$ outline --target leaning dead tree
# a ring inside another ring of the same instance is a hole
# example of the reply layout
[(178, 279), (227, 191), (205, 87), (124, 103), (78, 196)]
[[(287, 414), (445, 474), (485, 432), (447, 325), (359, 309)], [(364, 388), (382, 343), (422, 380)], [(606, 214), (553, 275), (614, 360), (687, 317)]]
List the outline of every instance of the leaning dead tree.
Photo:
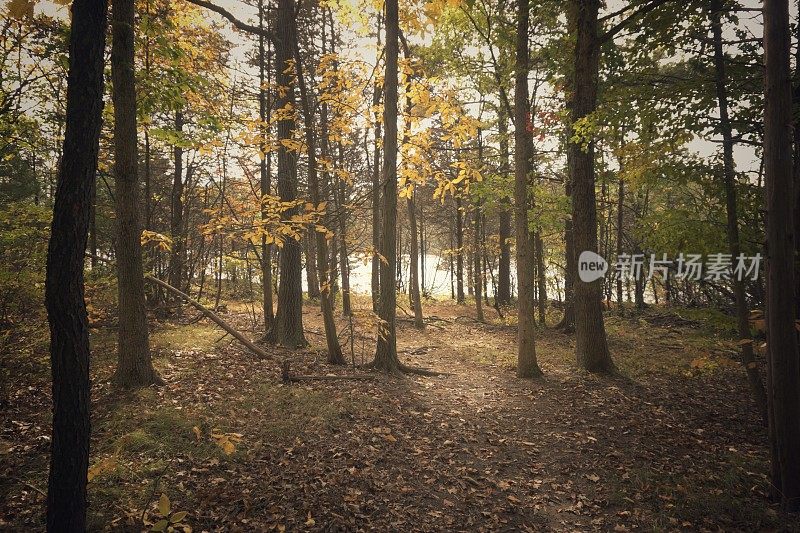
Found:
[[(248, 339), (247, 337), (234, 328), (213, 311), (205, 306), (182, 291), (150, 274), (144, 274), (144, 279), (153, 283), (182, 299), (200, 311), (205, 316), (211, 320), (228, 333), (261, 359), (266, 359), (271, 357), (268, 353)], [(113, 263), (107, 259), (87, 253), (86, 256), (108, 264)]]
[(149, 274), (145, 274), (144, 278), (156, 284), (184, 300), (193, 306), (245, 346), (252, 352), (263, 359), (269, 358), (270, 355), (251, 341), (245, 336), (232, 327), (214, 312), (178, 289), (159, 279)]

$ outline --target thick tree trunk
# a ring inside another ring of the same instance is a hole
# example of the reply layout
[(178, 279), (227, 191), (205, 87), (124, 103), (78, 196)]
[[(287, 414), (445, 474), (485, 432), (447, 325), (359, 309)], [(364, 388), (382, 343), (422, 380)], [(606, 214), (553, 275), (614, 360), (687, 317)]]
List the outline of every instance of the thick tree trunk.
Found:
[(47, 260), (45, 296), (51, 338), (50, 347), (52, 379), (53, 419), (47, 502), (47, 531), (86, 531), (87, 477), (89, 454), (90, 420), (89, 342), (87, 314), (84, 299), (84, 255), (87, 243), (90, 203), (95, 181), (103, 104), (103, 63), (107, 22), (107, 3), (103, 0), (73, 0), (69, 51), (70, 67), (68, 72), (65, 134), (56, 190)]
[(518, 328), (518, 347), (517, 376), (521, 378), (533, 377), (542, 374), (537, 362), (535, 347), (535, 323), (534, 310), (535, 304), (533, 268), (533, 256), (529, 233), (528, 216), (528, 179), (530, 160), (529, 154), (528, 107), (528, 68), (529, 48), (528, 44), (529, 8), (529, 0), (518, 0), (516, 47), (514, 110), (515, 116), (515, 149), (514, 153), (515, 173), (515, 190), (516, 256), (518, 294), (517, 302)]
[[(268, 125), (271, 120), (271, 107), (268, 100), (269, 96), (266, 86), (270, 79), (269, 59), (265, 35), (259, 35), (259, 117), (261, 121), (260, 131), (261, 135), (260, 164), (260, 190), (262, 206), (261, 213), (262, 224), (266, 224), (268, 217), (265, 199), (271, 192), (271, 152), (268, 148)], [(273, 327), (274, 319), (272, 283), (272, 246), (267, 243), (266, 235), (262, 235), (261, 243), (262, 310), (264, 318), (264, 329), (265, 335)], [(265, 0), (259, 0), (258, 6), (259, 16), (259, 27), (263, 29), (266, 16), (265, 11)]]
[(374, 368), (394, 374), (399, 371), (395, 334), (396, 292), (397, 233), (396, 229), (397, 209), (397, 148), (398, 78), (399, 27), (398, 0), (386, 0), (385, 6), (386, 20), (386, 35), (383, 120), (384, 130), (383, 186), (382, 190), (383, 206), (381, 252), (386, 262), (380, 262), (380, 295), (379, 316), (381, 323), (374, 362)]
[(800, 512), (800, 361), (794, 315), (794, 291), (786, 289), (795, 287), (794, 272), (795, 247), (792, 216), (793, 188), (791, 143), (792, 131), (791, 83), (789, 64), (790, 45), (788, 0), (764, 0), (765, 92), (764, 151), (767, 192), (767, 238), (768, 248), (766, 317), (767, 323), (769, 404), (770, 432), (778, 464), (773, 464), (773, 484), (780, 494), (782, 507), (787, 512)]
[(118, 331), (118, 364), (114, 377), (114, 382), (123, 387), (141, 387), (161, 382), (153, 367), (150, 354), (145, 303), (140, 224), (139, 219), (139, 185), (137, 177), (138, 151), (137, 146), (136, 101), (134, 65), (134, 0), (113, 0), (111, 65), (112, 71), (114, 118), (114, 151), (116, 226), (116, 265), (117, 269), (119, 322)]
[[(288, 237), (284, 242), (280, 255), (280, 275), (278, 293), (278, 304), (274, 327), (265, 339), (292, 348), (303, 347), (308, 344), (303, 333), (302, 300), (302, 290), (301, 241)], [(294, 0), (279, 0), (276, 19), (275, 74), (277, 84), (282, 90), (277, 91), (276, 108), (296, 107), (293, 69), (291, 67), (293, 55)], [(295, 122), (293, 117), (283, 117), (277, 124), (278, 141), (280, 145), (278, 151), (278, 169), (277, 184), (279, 196), (282, 202), (294, 202), (297, 197), (297, 154), (291, 152), (282, 142), (293, 138)], [(285, 211), (282, 215), (283, 220), (287, 221), (298, 214), (298, 208), (294, 207)]]
[[(596, 105), (600, 49), (598, 35), (598, 20), (599, 0), (573, 0), (576, 47), (574, 57), (574, 84), (571, 105), (571, 124), (594, 112)], [(614, 365), (608, 349), (602, 311), (602, 279), (587, 283), (576, 277), (574, 281), (574, 300), (577, 361), (580, 367), (591, 372), (604, 373), (613, 371)], [(594, 142), (590, 141), (584, 149), (581, 142), (569, 141), (568, 150), (571, 154), (570, 179), (572, 190), (572, 210), (574, 258), (585, 251), (597, 252), (597, 224), (595, 191)]]
[[(740, 248), (737, 207), (737, 198), (733, 152), (734, 144), (728, 107), (726, 66), (722, 40), (722, 0), (712, 0), (710, 8), (711, 24), (713, 37), (716, 93), (720, 116), (719, 126), (723, 137), (723, 173), (727, 215), (727, 233), (729, 250), (734, 262), (740, 254)], [(766, 394), (754, 356), (753, 344), (750, 332), (749, 313), (745, 289), (744, 280), (734, 276), (733, 283), (738, 331), (740, 340), (741, 360), (746, 372), (755, 404), (765, 424), (768, 422)]]

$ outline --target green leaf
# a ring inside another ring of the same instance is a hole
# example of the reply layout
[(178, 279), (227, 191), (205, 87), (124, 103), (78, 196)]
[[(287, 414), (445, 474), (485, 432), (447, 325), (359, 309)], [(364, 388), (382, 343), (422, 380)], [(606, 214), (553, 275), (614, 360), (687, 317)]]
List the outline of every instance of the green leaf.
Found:
[(180, 512), (174, 513), (170, 518), (170, 523), (175, 524), (179, 523), (180, 522), (188, 515), (188, 511), (182, 511)]
[(155, 532), (164, 532), (169, 524), (167, 520), (166, 519), (162, 519), (153, 526), (152, 531)]

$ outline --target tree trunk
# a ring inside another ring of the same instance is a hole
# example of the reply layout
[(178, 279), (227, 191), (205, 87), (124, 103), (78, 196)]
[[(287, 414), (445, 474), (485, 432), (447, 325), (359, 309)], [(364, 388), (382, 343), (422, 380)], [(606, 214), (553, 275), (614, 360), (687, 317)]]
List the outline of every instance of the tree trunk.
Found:
[[(261, 216), (262, 224), (266, 224), (268, 213), (265, 198), (271, 194), (271, 152), (268, 148), (268, 125), (271, 120), (271, 107), (268, 101), (269, 96), (265, 86), (270, 80), (268, 49), (266, 50), (267, 43), (264, 35), (259, 35), (259, 116), (261, 123), (260, 132), (261, 136), (260, 163), (260, 174)], [(261, 237), (261, 269), (262, 291), (262, 310), (264, 318), (264, 329), (265, 335), (273, 327), (274, 319), (271, 266), (272, 262), (272, 247), (267, 242), (266, 233)], [(258, 6), (259, 20), (259, 28), (264, 28), (265, 16), (265, 9), (264, 0), (259, 0)], [(263, 232), (267, 228), (262, 228)]]
[[(317, 258), (315, 254), (313, 243), (315, 238), (313, 229), (309, 229), (306, 233), (306, 237), (303, 242), (303, 253), (305, 257), (305, 264), (308, 292), (309, 299), (316, 299), (320, 298), (320, 282), (319, 271), (317, 267)], [(323, 261), (321, 265), (324, 269), (325, 262)]]
[(475, 293), (476, 313), (477, 320), (481, 323), (485, 321), (483, 310), (483, 296), (482, 292), (483, 282), (480, 247), (481, 241), (481, 223), (480, 208), (481, 204), (479, 200), (475, 206), (473, 226), (473, 269)]
[[(793, 165), (794, 185), (794, 218), (795, 254), (795, 318), (800, 321), (800, 236), (800, 192), (800, 128), (796, 123), (793, 129), (794, 153)], [(800, 24), (795, 24), (795, 65), (793, 95), (793, 116), (796, 117), (800, 114)]]
[[(338, 187), (336, 187), (338, 194), (337, 206), (338, 210), (339, 234), (339, 257), (342, 285), (342, 294), (343, 316), (352, 316), (352, 309), (350, 291), (350, 268), (348, 251), (347, 246), (347, 226), (348, 212), (345, 207), (347, 196), (346, 189), (347, 185), (344, 180), (339, 180)], [(344, 152), (341, 143), (338, 146), (339, 163), (340, 168), (344, 169)]]
[(51, 337), (50, 350), (52, 377), (53, 418), (47, 501), (47, 531), (86, 531), (86, 519), (90, 424), (89, 340), (87, 315), (84, 299), (84, 255), (87, 243), (90, 203), (95, 181), (103, 104), (103, 64), (107, 23), (107, 3), (103, 0), (73, 0), (70, 38), (65, 133), (55, 198), (46, 269), (46, 304)]
[(116, 226), (116, 258), (118, 289), (118, 364), (113, 380), (122, 387), (141, 387), (161, 382), (152, 365), (149, 347), (149, 339), (145, 303), (140, 224), (139, 219), (139, 185), (137, 175), (138, 151), (137, 147), (136, 102), (134, 62), (134, 0), (113, 0), (112, 17), (112, 43), (111, 58), (114, 116), (114, 151)]
[(455, 200), (456, 210), (456, 226), (455, 230), (456, 246), (456, 275), (457, 297), (457, 302), (462, 305), (465, 301), (464, 282), (463, 240), (463, 218), (462, 203), (460, 197), (456, 196)]
[[(280, 254), (280, 272), (277, 313), (274, 327), (266, 337), (267, 340), (292, 348), (303, 347), (308, 344), (303, 333), (302, 300), (302, 290), (301, 241), (287, 236)], [(279, 0), (276, 17), (275, 74), (277, 85), (284, 89), (277, 91), (276, 108), (296, 108), (294, 82), (291, 65), (293, 54), (294, 0)], [(282, 142), (293, 138), (295, 122), (293, 117), (285, 116), (277, 123), (278, 143), (278, 174), (277, 179), (278, 193), (282, 202), (294, 202), (297, 197), (297, 154), (292, 153)], [(299, 213), (298, 207), (294, 207), (282, 213), (282, 220), (287, 221)]]
[(529, 48), (528, 44), (529, 6), (528, 0), (518, 0), (516, 47), (514, 111), (515, 115), (515, 149), (514, 153), (515, 173), (515, 189), (516, 257), (518, 295), (517, 301), (518, 329), (518, 349), (517, 376), (521, 378), (533, 377), (542, 374), (537, 362), (535, 347), (535, 336), (533, 258), (529, 233), (528, 216), (528, 179), (530, 160), (529, 156), (528, 105), (528, 70)]
[[(712, 0), (710, 8), (711, 23), (713, 39), (715, 71), (715, 84), (720, 116), (719, 126), (723, 137), (723, 173), (727, 215), (727, 233), (729, 250), (734, 262), (740, 254), (740, 248), (733, 150), (734, 144), (728, 107), (726, 66), (722, 40), (722, 0)], [(734, 275), (733, 282), (738, 331), (740, 340), (741, 360), (746, 372), (755, 404), (765, 424), (768, 423), (766, 394), (754, 356), (752, 339), (750, 334), (749, 313), (745, 289), (744, 280)]]
[[(380, 277), (381, 261), (378, 255), (381, 249), (381, 148), (380, 144), (381, 136), (381, 122), (378, 107), (381, 101), (381, 87), (377, 82), (374, 86), (372, 104), (374, 111), (374, 135), (372, 181), (372, 240), (373, 252), (371, 262), (371, 290), (373, 311), (379, 314), (380, 302)], [(377, 50), (381, 48), (381, 16), (379, 12), (378, 19), (377, 40)]]
[(414, 192), (407, 200), (407, 205), (409, 218), (410, 244), (410, 271), (409, 280), (410, 286), (409, 291), (410, 297), (410, 301), (414, 314), (414, 326), (418, 329), (424, 329), (423, 314), (419, 281), (419, 254), (417, 236), (417, 220), (414, 202)]
[[(574, 82), (571, 106), (571, 125), (595, 111), (596, 104), (600, 49), (598, 35), (598, 20), (599, 0), (573, 0), (576, 47), (574, 57)], [(613, 371), (614, 365), (608, 350), (601, 303), (602, 279), (587, 283), (576, 277), (574, 281), (574, 299), (576, 334), (576, 355), (579, 366), (591, 372), (604, 373)], [(590, 141), (584, 150), (581, 142), (569, 141), (568, 150), (572, 155), (569, 167), (572, 192), (572, 209), (574, 257), (585, 251), (597, 252), (597, 227), (595, 189), (594, 142)]]
[(795, 247), (792, 214), (793, 195), (791, 147), (792, 127), (791, 87), (789, 65), (790, 44), (788, 0), (764, 0), (765, 95), (764, 136), (764, 151), (767, 194), (767, 238), (768, 248), (766, 321), (767, 325), (770, 431), (778, 465), (773, 464), (773, 485), (779, 490), (783, 511), (800, 512), (800, 362), (797, 333), (794, 320), (794, 291), (786, 289), (795, 287), (794, 272)]
[(383, 186), (382, 191), (383, 207), (381, 253), (385, 261), (380, 264), (380, 295), (379, 316), (381, 320), (381, 326), (378, 338), (374, 363), (374, 368), (391, 373), (398, 373), (399, 367), (396, 345), (395, 325), (396, 305), (396, 272), (397, 252), (396, 245), (397, 233), (396, 229), (397, 213), (397, 141), (399, 25), (398, 0), (386, 0), (385, 6), (386, 20), (385, 74), (384, 81), (384, 105), (383, 116), (384, 130)]
[(547, 299), (546, 272), (545, 268), (543, 242), (540, 230), (537, 229), (534, 235), (535, 242), (536, 260), (538, 280), (538, 315), (540, 324), (545, 326)]
[[(333, 260), (329, 267), (329, 254), (326, 234), (312, 229), (310, 231), (308, 249), (316, 252), (316, 263), (319, 267), (317, 286), (324, 326), (329, 363), (340, 365), (346, 364), (338, 339), (333, 309), (333, 292), (334, 278), (331, 274), (335, 266), (335, 254), (331, 256)], [(292, 42), (298, 83), (300, 90), (304, 121), (304, 130), (307, 148), (308, 168), (308, 183), (311, 201), (317, 206), (327, 201), (328, 196), (320, 186), (316, 156), (317, 140), (313, 118), (313, 94), (306, 86), (297, 39), (297, 27), (292, 30)], [(333, 221), (326, 212), (322, 216), (321, 223), (328, 228)], [(310, 253), (307, 257), (311, 260), (314, 254)], [(312, 288), (309, 284), (309, 295)], [(292, 23), (296, 22), (293, 17)]]
[[(424, 323), (421, 296), (419, 277), (419, 250), (417, 232), (417, 217), (415, 203), (416, 191), (414, 191), (407, 197), (407, 208), (409, 223), (410, 245), (409, 260), (409, 300), (414, 313), (414, 327), (418, 329), (424, 329)], [(411, 131), (411, 114), (413, 105), (410, 92), (406, 90), (406, 116), (403, 137), (403, 145), (408, 144)], [(406, 60), (410, 60), (408, 48), (406, 46), (405, 51)]]
[[(616, 254), (619, 259), (623, 251), (623, 235), (624, 213), (624, 196), (625, 198), (624, 180), (620, 178), (618, 189), (617, 216)], [(620, 315), (624, 315), (623, 286), (622, 283), (622, 276), (617, 273), (616, 284), (617, 301), (618, 303)]]
[[(182, 287), (184, 254), (183, 217), (183, 191), (184, 187), (183, 174), (183, 148), (178, 143), (173, 147), (174, 165), (173, 184), (171, 194), (171, 206), (170, 229), (172, 240), (172, 248), (169, 263), (169, 284), (177, 288)], [(178, 109), (175, 113), (174, 126), (177, 133), (182, 132), (184, 123), (182, 110)]]
[(419, 202), (419, 217), (418, 221), (419, 237), (419, 244), (420, 266), (419, 270), (420, 274), (420, 288), (422, 297), (425, 298), (428, 293), (426, 290), (426, 253), (425, 249), (426, 241), (424, 231), (424, 204)]
[[(507, 198), (503, 198), (499, 214), (499, 237), (500, 253), (498, 267), (498, 273), (496, 303), (501, 306), (511, 304), (511, 282), (510, 271), (511, 251), (510, 247), (511, 229), (511, 210), (507, 203)], [(501, 105), (498, 120), (500, 151), (500, 164), (502, 173), (507, 174), (509, 170), (508, 118)]]
[(92, 255), (90, 259), (90, 267), (93, 272), (97, 267), (97, 259), (96, 259), (98, 250), (97, 237), (97, 208), (96, 187), (93, 187), (90, 202), (89, 227), (89, 249)]

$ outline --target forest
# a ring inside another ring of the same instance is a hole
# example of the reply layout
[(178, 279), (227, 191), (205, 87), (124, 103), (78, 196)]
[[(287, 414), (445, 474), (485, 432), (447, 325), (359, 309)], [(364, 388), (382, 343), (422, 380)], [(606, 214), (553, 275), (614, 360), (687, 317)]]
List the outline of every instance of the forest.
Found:
[(0, 11), (0, 529), (11, 531), (770, 531), (800, 531), (800, 129), (800, 2), (755, 0), (3, 0)]

